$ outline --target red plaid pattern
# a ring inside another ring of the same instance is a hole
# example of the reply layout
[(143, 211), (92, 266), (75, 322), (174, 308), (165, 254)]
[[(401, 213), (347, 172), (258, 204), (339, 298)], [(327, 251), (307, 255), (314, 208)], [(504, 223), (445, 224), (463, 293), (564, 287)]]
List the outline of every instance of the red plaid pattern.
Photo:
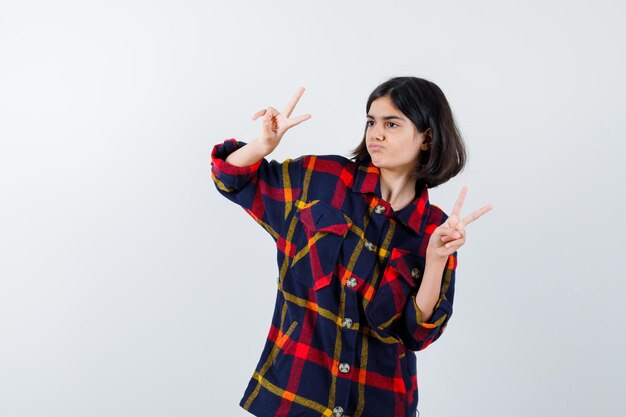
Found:
[(457, 253), (451, 254), (443, 274), (440, 295), (430, 322), (423, 322), (414, 297), (420, 285), (425, 264), (425, 256), (430, 234), (448, 218), (440, 208), (429, 203), (427, 187), (422, 187), (411, 204), (396, 212), (380, 195), (380, 170), (372, 164), (360, 165), (340, 155), (307, 155), (281, 162), (263, 159), (248, 167), (237, 167), (225, 162), (226, 156), (247, 143), (231, 138), (215, 145), (211, 153), (211, 175), (217, 189), (222, 195), (240, 206), (274, 238), (277, 247), (278, 277), (275, 308), (267, 339), (259, 361), (240, 402), (240, 406), (257, 416), (395, 417), (415, 415), (418, 399), (415, 351), (424, 349), (440, 337), (452, 313)]

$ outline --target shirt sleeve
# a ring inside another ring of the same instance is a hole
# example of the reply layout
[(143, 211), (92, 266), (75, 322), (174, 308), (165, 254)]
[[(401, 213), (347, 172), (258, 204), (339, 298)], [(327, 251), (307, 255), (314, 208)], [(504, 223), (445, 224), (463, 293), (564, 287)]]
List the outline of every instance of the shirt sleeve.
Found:
[(269, 161), (264, 158), (249, 166), (236, 166), (226, 162), (227, 156), (248, 143), (231, 138), (213, 146), (211, 153), (211, 177), (219, 193), (242, 208), (277, 241), (280, 236), (284, 237), (288, 222), (294, 210), (294, 201), (300, 196), (305, 156), (301, 156), (295, 159), (285, 159), (282, 163), (275, 160)]
[(416, 303), (416, 298), (417, 290), (411, 293), (403, 313), (404, 329), (407, 333), (404, 338), (408, 348), (415, 351), (423, 350), (440, 337), (452, 315), (457, 259), (457, 250), (449, 256), (443, 272), (442, 283), (439, 298), (435, 306), (433, 314), (428, 322), (422, 321), (421, 312)]

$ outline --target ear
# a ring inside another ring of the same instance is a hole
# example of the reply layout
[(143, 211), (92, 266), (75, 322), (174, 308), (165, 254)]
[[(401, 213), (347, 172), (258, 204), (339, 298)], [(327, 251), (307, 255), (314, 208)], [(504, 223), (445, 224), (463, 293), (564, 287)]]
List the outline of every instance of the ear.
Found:
[(432, 139), (432, 132), (431, 128), (428, 128), (424, 133), (424, 139), (421, 145), (420, 149), (422, 150), (426, 150), (430, 149), (430, 147)]

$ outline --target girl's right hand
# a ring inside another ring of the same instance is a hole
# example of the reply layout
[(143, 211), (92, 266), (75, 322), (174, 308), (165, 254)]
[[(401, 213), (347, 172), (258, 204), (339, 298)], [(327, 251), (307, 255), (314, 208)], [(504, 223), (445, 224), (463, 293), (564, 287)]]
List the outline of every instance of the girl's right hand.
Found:
[(275, 108), (271, 107), (258, 111), (252, 116), (252, 120), (255, 120), (263, 115), (263, 122), (260, 135), (259, 134), (258, 139), (263, 146), (267, 147), (268, 154), (277, 147), (286, 131), (292, 127), (302, 122), (311, 118), (310, 114), (302, 115), (293, 119), (289, 119), (297, 103), (304, 91), (304, 87), (300, 87), (282, 113), (279, 113)]

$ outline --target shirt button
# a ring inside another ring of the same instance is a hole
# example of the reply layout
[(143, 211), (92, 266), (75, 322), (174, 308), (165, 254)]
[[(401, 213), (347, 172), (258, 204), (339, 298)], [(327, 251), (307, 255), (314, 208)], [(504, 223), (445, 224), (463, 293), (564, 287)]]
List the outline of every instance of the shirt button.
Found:
[(341, 363), (339, 366), (339, 371), (343, 373), (345, 373), (349, 372), (350, 368), (349, 364), (345, 363)]
[(347, 328), (351, 328), (353, 323), (352, 319), (348, 318), (344, 318), (342, 322), (342, 327)]
[(375, 208), (375, 212), (378, 214), (380, 214), (384, 212), (385, 210), (385, 206), (381, 205), (377, 205)]
[(371, 242), (367, 241), (366, 241), (364, 245), (368, 250), (373, 251), (374, 251), (374, 246)]
[(352, 288), (356, 286), (357, 285), (357, 281), (356, 278), (352, 277), (350, 277), (346, 282), (348, 287)]
[(417, 268), (413, 268), (411, 272), (412, 277), (416, 279), (418, 278), (420, 274), (420, 270)]
[(336, 417), (340, 417), (343, 415), (344, 411), (342, 407), (340, 406), (336, 406), (333, 410), (333, 415)]

